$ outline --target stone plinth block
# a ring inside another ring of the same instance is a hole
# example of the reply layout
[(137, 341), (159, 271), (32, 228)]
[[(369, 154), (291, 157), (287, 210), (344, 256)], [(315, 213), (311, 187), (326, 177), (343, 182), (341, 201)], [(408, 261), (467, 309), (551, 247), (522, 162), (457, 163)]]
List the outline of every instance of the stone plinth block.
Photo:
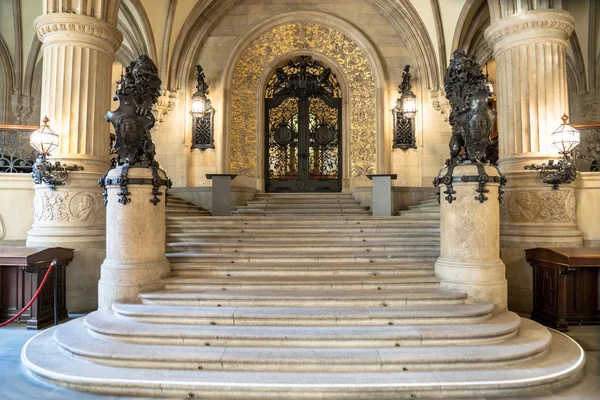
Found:
[(374, 175), (366, 175), (372, 182), (372, 216), (391, 216), (392, 214), (391, 180), (397, 179), (397, 174), (378, 174)]
[[(484, 194), (487, 200), (480, 202), (477, 190), (480, 184), (476, 181), (463, 181), (463, 177), (478, 177), (477, 165), (466, 164), (455, 166), (452, 185), (454, 192), (452, 202), (447, 201), (441, 194), (440, 256), (435, 265), (436, 275), (442, 280), (441, 285), (442, 289), (464, 292), (468, 295), (467, 303), (494, 303), (499, 310), (507, 309), (507, 282), (505, 278), (505, 266), (500, 258), (499, 182), (493, 182), (494, 177), (499, 177), (499, 173), (494, 167), (484, 166), (485, 173), (491, 178), (484, 188), (490, 191)], [(440, 176), (445, 176), (447, 169), (441, 171)], [(442, 184), (441, 193), (445, 190)]]
[(231, 216), (232, 199), (231, 190), (232, 181), (238, 175), (232, 174), (207, 174), (206, 178), (213, 181), (212, 186), (213, 191), (212, 194), (212, 216)]
[[(161, 194), (157, 196), (160, 201), (155, 204), (151, 201), (155, 198), (152, 184), (136, 184), (131, 182), (140, 179), (152, 180), (152, 170), (145, 168), (130, 168), (128, 175), (130, 183), (125, 192), (130, 192), (126, 197), (131, 200), (123, 205), (122, 188), (115, 183), (108, 182), (106, 186), (107, 201), (106, 258), (101, 267), (101, 278), (99, 284), (99, 309), (110, 310), (113, 303), (138, 303), (138, 293), (159, 289), (163, 286), (162, 279), (170, 273), (170, 266), (165, 254), (165, 215), (166, 187), (160, 187)], [(107, 172), (107, 180), (119, 178), (123, 167), (118, 167)], [(158, 174), (161, 179), (167, 180), (165, 172), (159, 169)]]

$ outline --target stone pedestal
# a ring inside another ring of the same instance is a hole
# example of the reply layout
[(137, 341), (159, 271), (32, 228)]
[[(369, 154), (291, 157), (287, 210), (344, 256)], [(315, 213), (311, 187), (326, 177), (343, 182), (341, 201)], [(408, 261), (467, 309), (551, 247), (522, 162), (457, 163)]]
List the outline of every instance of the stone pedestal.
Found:
[(231, 190), (232, 181), (238, 175), (232, 174), (206, 174), (207, 179), (212, 180), (212, 216), (231, 216), (232, 199)]
[[(483, 194), (488, 199), (482, 202), (477, 199), (479, 183), (477, 181), (463, 182), (462, 177), (476, 177), (478, 173), (477, 165), (467, 164), (457, 166), (454, 171), (452, 202), (448, 202), (445, 198), (446, 186), (441, 185), (441, 196), (440, 255), (435, 265), (436, 275), (442, 280), (441, 289), (457, 291), (467, 293), (469, 303), (494, 303), (499, 310), (507, 309), (507, 283), (505, 277), (505, 267), (500, 257), (499, 183), (492, 180), (499, 175), (498, 170), (486, 165), (485, 170), (491, 180), (484, 186), (489, 192)], [(441, 171), (441, 176), (446, 174), (447, 168)]]
[(375, 174), (366, 176), (372, 181), (372, 216), (391, 216), (392, 214), (391, 180), (397, 179), (397, 174)]
[[(151, 201), (155, 198), (152, 185), (130, 183), (127, 187), (129, 203), (123, 205), (122, 187), (110, 182), (106, 187), (107, 198), (106, 215), (106, 258), (101, 267), (101, 278), (98, 284), (98, 295), (99, 309), (110, 310), (113, 303), (139, 303), (138, 293), (155, 290), (163, 286), (162, 279), (170, 274), (170, 265), (165, 255), (165, 215), (166, 187), (160, 187), (161, 194), (156, 197), (161, 201), (155, 204)], [(152, 179), (152, 173), (150, 169), (143, 167), (139, 168), (130, 168), (128, 176), (130, 181), (137, 179)], [(107, 180), (121, 177), (122, 166), (108, 171)], [(163, 170), (158, 171), (160, 179), (167, 179)]]
[(526, 11), (496, 19), (484, 34), (493, 51), (497, 67), (497, 102), (500, 158), (499, 167), (508, 179), (504, 201), (501, 210), (501, 257), (506, 265), (509, 290), (509, 308), (514, 311), (531, 312), (533, 299), (531, 269), (525, 259), (524, 249), (536, 247), (553, 247), (578, 246), (582, 245), (581, 234), (577, 229), (574, 186), (570, 185), (562, 186), (557, 192), (542, 182), (537, 171), (523, 171), (526, 165), (543, 163), (560, 155), (550, 144), (550, 135), (561, 123), (560, 117), (569, 110), (568, 101), (566, 51), (569, 37), (573, 31), (574, 17), (564, 10), (543, 9)]

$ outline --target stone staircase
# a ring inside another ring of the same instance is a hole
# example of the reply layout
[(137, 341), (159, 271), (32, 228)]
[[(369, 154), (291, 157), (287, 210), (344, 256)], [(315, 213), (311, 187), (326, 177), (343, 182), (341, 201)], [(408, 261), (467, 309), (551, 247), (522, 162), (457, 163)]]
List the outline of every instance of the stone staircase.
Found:
[(417, 204), (413, 206), (409, 206), (407, 209), (400, 210), (395, 213), (396, 216), (403, 216), (420, 217), (430, 219), (437, 219), (439, 222), (440, 216), (440, 206), (437, 195), (436, 195)]
[(433, 266), (439, 252), (439, 215), (410, 210), (398, 217), (372, 217), (344, 195), (261, 195), (248, 206), (238, 208), (238, 217), (214, 217), (182, 212), (183, 202), (172, 201), (167, 217), (167, 253), (173, 269), (162, 290), (140, 294), (140, 304), (114, 304), (112, 313), (98, 312), (41, 333), (23, 349), (23, 362), (34, 375), (78, 390), (116, 395), (219, 399), (370, 399), (493, 396), (541, 391), (575, 381), (583, 365), (582, 349), (572, 340), (510, 312), (494, 310), (493, 304), (470, 304), (465, 294), (440, 290)]
[(232, 213), (235, 215), (260, 215), (264, 216), (275, 215), (311, 215), (315, 216), (324, 214), (329, 215), (343, 216), (358, 215), (370, 215), (369, 207), (361, 206), (359, 201), (356, 201), (351, 194), (345, 193), (278, 193), (276, 194), (266, 193), (264, 194), (257, 194), (254, 199), (248, 202), (246, 206), (239, 207)]
[(212, 214), (210, 212), (192, 203), (177, 197), (167, 194), (166, 214), (174, 216), (209, 216)]

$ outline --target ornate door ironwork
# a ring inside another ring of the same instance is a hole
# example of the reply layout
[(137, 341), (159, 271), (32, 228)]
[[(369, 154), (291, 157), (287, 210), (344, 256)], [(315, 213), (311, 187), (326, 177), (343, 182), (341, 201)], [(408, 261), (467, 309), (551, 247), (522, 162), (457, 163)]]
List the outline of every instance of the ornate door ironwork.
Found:
[(341, 143), (342, 121), (342, 100), (341, 91), (337, 79), (330, 69), (324, 67), (310, 57), (301, 56), (278, 69), (267, 85), (265, 114), (266, 126), (265, 171), (267, 192), (338, 192), (342, 190), (341, 171), (342, 162)]

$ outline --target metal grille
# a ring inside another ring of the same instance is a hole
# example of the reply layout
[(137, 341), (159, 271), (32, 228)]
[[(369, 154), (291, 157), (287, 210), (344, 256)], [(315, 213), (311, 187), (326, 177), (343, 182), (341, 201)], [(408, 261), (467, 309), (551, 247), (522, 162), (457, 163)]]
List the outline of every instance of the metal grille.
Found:
[(193, 118), (193, 128), (192, 149), (199, 149), (203, 151), (207, 149), (214, 149), (214, 115), (215, 111), (209, 104), (207, 111), (201, 118)]
[(35, 160), (35, 152), (29, 143), (29, 139), (32, 132), (39, 128), (36, 126), (6, 126), (0, 125), (0, 173), (31, 173), (33, 164)]
[(416, 143), (415, 137), (414, 120), (411, 118), (407, 118), (403, 117), (401, 113), (395, 112), (394, 142), (393, 147), (398, 148), (405, 150), (412, 148), (417, 148)]

